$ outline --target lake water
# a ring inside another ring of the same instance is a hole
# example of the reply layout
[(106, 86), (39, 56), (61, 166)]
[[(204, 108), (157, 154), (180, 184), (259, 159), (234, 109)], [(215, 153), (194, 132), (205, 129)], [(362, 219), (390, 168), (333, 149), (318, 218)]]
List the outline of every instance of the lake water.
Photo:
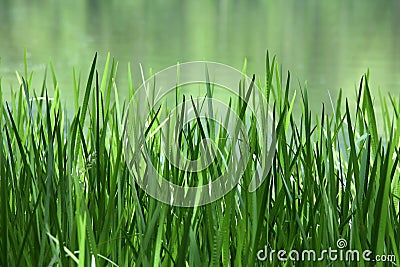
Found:
[(329, 94), (335, 96), (339, 88), (343, 88), (347, 96), (353, 97), (356, 85), (368, 67), (371, 71), (371, 82), (376, 99), (378, 84), (383, 92), (399, 96), (400, 89), (400, 1), (372, 1), (368, 0), (350, 1), (310, 1), (302, 0), (280, 1), (196, 0), (178, 1), (145, 0), (127, 1), (54, 1), (0, 0), (0, 72), (5, 97), (10, 96), (9, 88), (17, 85), (15, 70), (23, 72), (23, 49), (27, 49), (30, 68), (36, 73), (34, 80), (36, 87), (40, 86), (46, 64), (52, 59), (55, 68), (64, 101), (72, 100), (72, 67), (81, 71), (84, 81), (95, 52), (99, 52), (100, 66), (105, 60), (108, 52), (119, 61), (119, 91), (126, 92), (127, 63), (131, 63), (135, 84), (140, 84), (139, 62), (146, 72), (151, 68), (155, 72), (179, 62), (198, 60), (217, 61), (241, 69), (245, 58), (248, 62), (248, 73), (264, 74), (266, 49), (276, 55), (284, 72), (291, 70), (294, 89), (307, 80), (313, 108), (319, 110), (322, 102), (329, 102)]

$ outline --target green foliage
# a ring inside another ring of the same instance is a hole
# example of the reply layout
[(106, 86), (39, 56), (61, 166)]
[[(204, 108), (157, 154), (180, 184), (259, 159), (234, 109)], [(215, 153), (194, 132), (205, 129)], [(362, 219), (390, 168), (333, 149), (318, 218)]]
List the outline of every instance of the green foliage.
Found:
[[(248, 192), (247, 187), (257, 164), (256, 159), (251, 159), (239, 185), (222, 199), (204, 206), (192, 208), (171, 207), (151, 198), (134, 182), (124, 158), (121, 124), (127, 102), (119, 102), (115, 84), (117, 64), (108, 57), (102, 77), (97, 72), (96, 55), (91, 66), (85, 89), (81, 89), (81, 81), (74, 71), (75, 113), (69, 117), (61, 105), (56, 77), (51, 66), (55, 98), (48, 98), (46, 76), (38, 95), (32, 86), (32, 76), (25, 61), (25, 73), (19, 89), (13, 91), (11, 102), (2, 101), (0, 107), (0, 266), (37, 266), (57, 264), (61, 266), (88, 266), (93, 263), (100, 266), (216, 266), (250, 266), (267, 264), (257, 259), (257, 252), (265, 246), (270, 250), (314, 249), (318, 251), (336, 246), (338, 238), (347, 239), (349, 248), (361, 250), (369, 249), (378, 254), (395, 254), (400, 265), (400, 216), (399, 212), (400, 190), (400, 103), (397, 97), (381, 97), (384, 112), (380, 115), (375, 109), (366, 74), (361, 81), (354, 113), (347, 102), (342, 106), (341, 92), (331, 115), (327, 113), (325, 105), (313, 121), (308, 101), (307, 88), (301, 89), (301, 107), (296, 107), (296, 90), (290, 98), (290, 73), (284, 88), (275, 58), (271, 62), (267, 54), (265, 81), (262, 89), (270, 104), (274, 105), (274, 115), (277, 119), (277, 148), (271, 169), (264, 183), (255, 192)], [(224, 171), (224, 158), (229, 156), (225, 132), (209, 122), (203, 122), (198, 115), (196, 120), (185, 126), (179, 142), (188, 157), (197, 158), (201, 140), (206, 135), (214, 136), (221, 153), (209, 169), (216, 176)], [(182, 172), (160, 159), (160, 132), (149, 137), (147, 144), (151, 153), (151, 160), (161, 173), (175, 183), (184, 183)], [(259, 146), (253, 117), (244, 117), (246, 103), (238, 102), (237, 109), (248, 131), (249, 141), (255, 155)], [(161, 125), (157, 117), (160, 110), (154, 111), (147, 133)], [(363, 262), (336, 262), (333, 266), (370, 266)], [(280, 263), (289, 266), (310, 266), (309, 262), (288, 262)], [(255, 81), (254, 76), (250, 88), (241, 88), (246, 100)], [(193, 181), (206, 182), (201, 174), (192, 174)], [(376, 125), (380, 119), (386, 124), (382, 133)], [(207, 96), (211, 98), (213, 90), (207, 81)], [(191, 100), (195, 112), (203, 106)], [(294, 117), (294, 110), (301, 110), (300, 119)], [(79, 105), (79, 92), (83, 90), (83, 103)], [(312, 266), (333, 264), (326, 260)], [(276, 256), (269, 265), (279, 265)]]

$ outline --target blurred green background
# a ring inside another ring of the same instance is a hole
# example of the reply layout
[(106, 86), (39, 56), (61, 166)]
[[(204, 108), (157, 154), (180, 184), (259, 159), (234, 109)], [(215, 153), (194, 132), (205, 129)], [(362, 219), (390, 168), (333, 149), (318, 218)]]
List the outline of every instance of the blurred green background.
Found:
[(329, 93), (334, 97), (342, 87), (346, 96), (353, 97), (356, 85), (368, 67), (371, 71), (372, 87), (376, 90), (379, 84), (382, 91), (397, 95), (400, 91), (400, 11), (400, 1), (376, 1), (368, 0), (348, 1), (292, 0), (284, 1), (192, 0), (150, 1), (144, 0), (126, 1), (100, 1), (90, 0), (52, 1), (0, 0), (0, 73), (5, 97), (10, 96), (10, 88), (18, 85), (15, 70), (23, 72), (24, 48), (28, 50), (29, 68), (35, 72), (34, 83), (40, 88), (45, 67), (51, 59), (55, 67), (63, 100), (67, 104), (73, 93), (72, 67), (82, 72), (83, 83), (95, 52), (99, 53), (100, 63), (104, 62), (108, 52), (119, 61), (118, 88), (122, 96), (127, 90), (127, 63), (131, 63), (135, 85), (139, 85), (141, 80), (139, 69), (139, 62), (147, 74), (151, 67), (155, 73), (178, 62), (197, 60), (217, 61), (241, 69), (246, 57), (248, 61), (248, 73), (264, 74), (266, 49), (277, 56), (278, 60), (283, 66), (283, 73), (290, 69), (295, 87), (307, 80), (314, 109), (320, 110), (321, 102), (329, 103)]

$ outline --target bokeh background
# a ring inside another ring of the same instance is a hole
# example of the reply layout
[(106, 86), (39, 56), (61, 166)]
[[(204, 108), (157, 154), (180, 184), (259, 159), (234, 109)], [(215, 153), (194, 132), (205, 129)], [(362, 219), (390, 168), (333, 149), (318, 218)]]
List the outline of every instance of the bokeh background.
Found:
[(383, 92), (398, 96), (400, 89), (400, 0), (374, 1), (370, 0), (338, 1), (303, 0), (268, 1), (254, 0), (245, 1), (231, 0), (185, 0), (155, 1), (139, 0), (132, 1), (72, 0), (67, 1), (45, 0), (0, 0), (0, 72), (5, 99), (10, 93), (10, 88), (18, 86), (15, 71), (23, 72), (24, 49), (28, 50), (29, 69), (35, 71), (34, 84), (40, 87), (46, 65), (52, 60), (56, 71), (63, 100), (67, 105), (73, 94), (73, 68), (81, 72), (83, 83), (94, 55), (98, 51), (100, 65), (105, 61), (108, 51), (119, 63), (117, 87), (122, 96), (127, 90), (127, 66), (130, 61), (135, 85), (139, 85), (141, 80), (139, 69), (141, 63), (147, 75), (151, 67), (154, 73), (179, 62), (198, 60), (217, 61), (241, 69), (245, 58), (247, 58), (249, 73), (264, 74), (266, 49), (276, 55), (284, 73), (291, 70), (293, 89), (307, 82), (313, 109), (320, 110), (321, 102), (329, 102), (329, 94), (335, 96), (342, 87), (346, 96), (354, 97), (356, 87), (363, 73), (369, 68), (371, 72), (371, 83), (374, 95), (378, 98), (378, 87)]

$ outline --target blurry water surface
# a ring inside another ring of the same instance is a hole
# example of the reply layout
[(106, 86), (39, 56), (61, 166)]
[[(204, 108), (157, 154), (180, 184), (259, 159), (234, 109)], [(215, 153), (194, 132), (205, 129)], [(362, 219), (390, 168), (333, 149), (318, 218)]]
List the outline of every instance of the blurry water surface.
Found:
[[(217, 61), (241, 69), (245, 58), (248, 62), (248, 73), (264, 74), (266, 49), (276, 55), (284, 73), (291, 71), (293, 85), (297, 88), (299, 83), (303, 86), (307, 82), (313, 109), (320, 110), (321, 102), (329, 103), (329, 94), (335, 96), (340, 88), (344, 89), (346, 95), (353, 98), (356, 85), (364, 72), (370, 67), (372, 87), (398, 96), (400, 91), (400, 11), (400, 1), (344, 0), (335, 1), (303, 0), (273, 1), (204, 0), (168, 1), (157, 0), (113, 1), (77, 0), (65, 1), (47, 0), (41, 1), (13, 0), (0, 0), (0, 74), (5, 97), (10, 97), (10, 88), (18, 85), (15, 71), (23, 72), (23, 50), (27, 49), (30, 69), (35, 72), (34, 84), (40, 88), (46, 64), (52, 59), (56, 72), (63, 100), (69, 106), (73, 97), (72, 67), (81, 72), (84, 84), (93, 55), (98, 51), (100, 65), (104, 63), (108, 52), (119, 62), (118, 88), (122, 95), (127, 91), (127, 63), (131, 63), (135, 86), (140, 84), (139, 62), (147, 75), (151, 67), (154, 73), (178, 62), (197, 60)], [(50, 92), (52, 88), (49, 80), (48, 85)], [(377, 89), (374, 94), (378, 100)]]

